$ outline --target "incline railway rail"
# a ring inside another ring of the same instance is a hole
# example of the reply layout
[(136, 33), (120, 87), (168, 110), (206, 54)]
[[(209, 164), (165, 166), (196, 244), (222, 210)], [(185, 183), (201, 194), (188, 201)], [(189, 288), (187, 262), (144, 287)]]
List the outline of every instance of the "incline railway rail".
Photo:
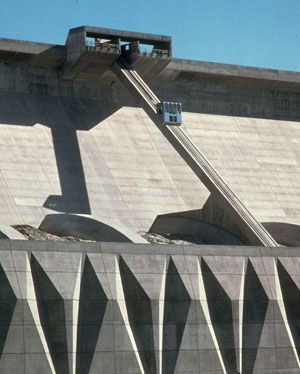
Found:
[(278, 247), (279, 245), (267, 231), (253, 216), (225, 182), (220, 175), (187, 135), (181, 127), (170, 125), (163, 125), (161, 120), (157, 112), (157, 105), (161, 102), (135, 70), (120, 56), (113, 65), (112, 68), (120, 80), (138, 100), (142, 102), (143, 107), (147, 113), (168, 140), (180, 154), (200, 179), (210, 191), (219, 193), (222, 197), (235, 212), (251, 232), (254, 239), (250, 240), (248, 244), (253, 244), (262, 245), (268, 247)]

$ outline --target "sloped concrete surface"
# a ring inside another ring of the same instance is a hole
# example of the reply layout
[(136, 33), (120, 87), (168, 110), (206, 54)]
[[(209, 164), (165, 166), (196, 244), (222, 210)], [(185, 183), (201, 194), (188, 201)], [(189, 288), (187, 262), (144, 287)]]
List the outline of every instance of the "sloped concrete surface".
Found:
[(60, 236), (71, 236), (82, 239), (99, 241), (104, 242), (122, 242), (143, 243), (147, 243), (147, 241), (137, 234), (124, 227), (113, 225), (108, 220), (101, 220), (95, 217), (86, 215), (64, 214), (54, 214), (50, 215), (47, 215), (40, 224), (39, 229), (45, 232)]
[[(0, 373), (125, 374), (213, 374), (295, 374), (300, 372), (299, 310), (300, 296), (300, 249), (234, 246), (197, 246), (118, 243), (97, 243), (12, 240), (0, 240)], [(57, 213), (94, 215), (135, 231), (147, 231), (158, 215), (202, 209), (210, 194), (160, 133), (146, 114), (117, 82), (113, 72), (109, 69), (91, 83), (84, 80), (66, 81), (62, 79), (61, 67), (65, 57), (65, 47), (5, 40), (0, 40), (0, 222), (7, 224), (30, 224), (37, 227), (45, 215)], [(151, 83), (151, 88), (163, 100), (183, 103), (183, 128), (257, 220), (279, 225), (286, 244), (297, 239), (298, 233), (283, 224), (299, 223), (300, 216), (299, 172), (300, 96), (300, 73), (182, 60), (173, 60)]]
[(8, 225), (1, 223), (0, 226), (0, 239), (17, 239), (22, 240), (26, 239), (19, 231), (12, 227)]
[[(94, 215), (112, 220), (116, 225), (125, 226), (135, 231), (147, 231), (157, 215), (193, 209), (201, 209), (208, 197), (208, 192), (159, 132), (142, 109), (137, 107), (124, 89), (117, 83), (113, 73), (108, 70), (97, 82), (63, 81), (55, 69), (38, 67), (16, 62), (6, 63), (2, 61), (0, 65), (0, 174), (1, 198), (0, 221), (6, 224), (29, 224), (37, 226), (46, 214), (57, 212)], [(299, 178), (298, 142), (299, 121), (298, 75), (260, 69), (245, 78), (241, 67), (209, 65), (205, 63), (174, 60), (151, 85), (155, 92), (164, 100), (184, 103), (183, 126), (191, 138), (258, 221), (298, 223), (300, 216), (299, 211), (300, 197), (298, 192)], [(284, 85), (279, 76), (292, 77), (296, 84)]]
[(236, 117), (185, 113), (184, 118), (184, 127), (195, 143), (204, 153), (252, 213), (259, 221), (288, 222), (299, 222), (300, 215), (298, 207), (300, 202), (300, 196), (297, 191), (300, 180), (299, 167), (298, 134), (300, 127), (299, 122), (268, 120), (269, 119), (240, 118)]
[[(1, 94), (0, 145), (2, 156), (0, 163), (1, 200), (4, 208), (0, 210), (0, 220), (8, 224), (25, 223), (37, 226), (46, 214), (57, 211), (69, 213), (90, 214), (112, 220), (117, 225), (123, 225), (136, 231), (147, 230), (158, 214), (195, 208), (204, 203), (208, 195), (206, 190), (167, 142), (163, 138), (144, 112), (139, 108), (125, 107), (119, 109), (114, 104), (97, 101), (64, 99), (53, 97), (41, 97), (24, 94), (9, 95)], [(193, 198), (196, 194), (197, 200)]]

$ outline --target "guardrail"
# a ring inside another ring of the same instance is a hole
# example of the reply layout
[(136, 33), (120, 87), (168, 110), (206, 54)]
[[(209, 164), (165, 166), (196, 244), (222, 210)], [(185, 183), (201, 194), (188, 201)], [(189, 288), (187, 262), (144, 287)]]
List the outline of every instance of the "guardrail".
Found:
[(88, 50), (98, 51), (96, 50), (103, 51), (110, 51), (120, 53), (120, 46), (116, 44), (108, 43), (98, 43), (93, 41), (87, 40), (86, 42), (86, 46)]

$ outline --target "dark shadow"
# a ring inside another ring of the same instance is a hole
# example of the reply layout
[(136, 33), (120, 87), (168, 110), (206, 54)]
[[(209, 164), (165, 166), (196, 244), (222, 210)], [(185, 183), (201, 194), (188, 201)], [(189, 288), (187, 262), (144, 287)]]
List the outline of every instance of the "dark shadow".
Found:
[[(171, 239), (176, 239), (187, 240), (193, 243), (198, 244), (230, 245), (245, 245), (242, 241), (228, 231), (226, 231), (210, 222), (209, 223), (204, 220), (203, 208), (193, 210), (162, 214), (157, 216), (149, 230), (150, 233), (156, 233)], [(209, 205), (211, 206), (210, 211), (212, 211), (214, 200), (211, 194), (203, 207)]]
[(36, 89), (40, 94), (8, 93), (4, 93), (0, 94), (0, 123), (25, 126), (33, 126), (36, 124), (41, 124), (51, 129), (56, 161), (62, 193), (60, 196), (50, 195), (44, 203), (44, 207), (60, 212), (84, 214), (91, 214), (89, 201), (80, 150), (76, 131), (88, 131), (96, 125), (104, 120), (120, 108), (118, 104), (111, 104), (104, 107), (94, 100), (63, 97), (48, 96), (48, 86), (40, 84)]
[(76, 373), (89, 373), (92, 361), (96, 348), (99, 335), (107, 305), (108, 299), (101, 285), (93, 267), (87, 255), (86, 257), (82, 276), (80, 294), (78, 323), (77, 344)]
[[(289, 121), (294, 121), (299, 122), (299, 83), (296, 82), (261, 79), (256, 79), (238, 76), (225, 76), (222, 74), (211, 73), (211, 74), (194, 71), (180, 71), (177, 75), (173, 75), (171, 80), (163, 80), (162, 78), (154, 81), (156, 93), (161, 89), (161, 94), (158, 95), (162, 101), (181, 102), (185, 112), (189, 112), (227, 116)], [(192, 93), (196, 84), (198, 92), (193, 95), (193, 100), (191, 100), (191, 91)], [(186, 92), (182, 96), (182, 84), (184, 84)]]
[(150, 299), (127, 265), (122, 256), (120, 256), (119, 265), (121, 277), (129, 320), (134, 336), (135, 340), (145, 373), (156, 374), (156, 365), (154, 341), (152, 311)]
[(298, 356), (300, 358), (300, 315), (299, 311), (300, 307), (300, 290), (291, 277), (279, 259), (277, 263), (278, 274), (285, 308), (289, 325), (293, 336), (295, 346), (297, 350)]
[(1, 264), (0, 265), (0, 309), (1, 313), (0, 332), (0, 358), (2, 355), (7, 336), (11, 323), (13, 315), (17, 301), (17, 298), (9, 282)]
[(226, 370), (229, 373), (237, 373), (237, 368), (235, 346), (233, 324), (232, 307), (231, 300), (207, 264), (202, 257), (201, 262), (201, 268), (210, 316), (213, 328), (215, 332)]
[(85, 240), (89, 240), (105, 242), (115, 242), (138, 243), (147, 243), (147, 241), (137, 234), (120, 225), (113, 224), (109, 220), (97, 219), (92, 216), (88, 216), (73, 214), (55, 214), (47, 214), (39, 226), (39, 230), (58, 236), (71, 236)]
[(162, 374), (170, 374), (174, 373), (186, 324), (191, 303), (191, 299), (178, 271), (171, 257), (170, 258), (166, 279), (165, 294), (164, 316), (163, 323), (163, 342), (162, 365)]
[(253, 372), (259, 344), (269, 302), (268, 297), (256, 273), (250, 260), (248, 262), (245, 278), (244, 289), (243, 323), (243, 342), (242, 365), (242, 373), (249, 374)]
[[(58, 72), (60, 68), (66, 57), (66, 50), (65, 46), (61, 45), (54, 45), (41, 42), (42, 43), (30, 42), (26, 42), (27, 46), (31, 46), (31, 51), (35, 50), (35, 53), (31, 53), (27, 50), (26, 52), (21, 52), (24, 42), (15, 40), (13, 41), (14, 47), (12, 49), (8, 48), (0, 50), (0, 60), (11, 63), (16, 63), (20, 62), (23, 64), (33, 65), (45, 68), (53, 68)], [(41, 50), (41, 52), (37, 53), (36, 50)], [(11, 41), (9, 38), (7, 42)]]
[(294, 224), (282, 222), (263, 222), (262, 224), (265, 228), (274, 238), (278, 243), (284, 245), (284, 246), (299, 247), (300, 245), (300, 227), (298, 224)]
[[(0, 123), (28, 126), (32, 126), (39, 123), (50, 128), (52, 133), (62, 194), (61, 196), (50, 195), (45, 202), (44, 206), (58, 212), (90, 214), (91, 212), (76, 131), (80, 130), (87, 131), (125, 105), (132, 106), (134, 101), (129, 95), (124, 94), (125, 90), (113, 73), (108, 73), (109, 82), (104, 80), (95, 82), (79, 81), (63, 81), (53, 68), (53, 82), (49, 82), (34, 70), (30, 73), (30, 61), (27, 70), (24, 80), (28, 76), (33, 79), (26, 85), (27, 93), (13, 93), (3, 92), (0, 96)], [(160, 84), (155, 86), (155, 90), (162, 100), (183, 102), (184, 111), (189, 112), (233, 116), (242, 116), (256, 118), (286, 119), (299, 121), (299, 118), (285, 117), (290, 113), (298, 112), (298, 107), (293, 112), (289, 106), (297, 105), (282, 92), (282, 98), (275, 89), (271, 91), (272, 95), (271, 102), (262, 103), (259, 107), (271, 107), (271, 111), (256, 112), (257, 105), (250, 100), (253, 96), (249, 84), (254, 85), (252, 89), (257, 90), (257, 85), (260, 81), (269, 92), (272, 87), (267, 86), (267, 82), (252, 79), (241, 85), (241, 79), (234, 80), (229, 85), (227, 77), (193, 74), (186, 72), (179, 72), (176, 81), (156, 80)], [(191, 99), (189, 94), (181, 97), (182, 89), (176, 89), (180, 82), (193, 83), (198, 79), (204, 90), (208, 90), (207, 84), (218, 87), (218, 100), (215, 99), (216, 92), (207, 92), (208, 100), (199, 96), (195, 99), (199, 100), (199, 106), (191, 105)], [(48, 63), (53, 67), (60, 64), (63, 57), (63, 52), (60, 46), (54, 46), (34, 58), (46, 61), (49, 55), (53, 56), (53, 61)], [(93, 97), (101, 97), (103, 99), (94, 100)], [(219, 88), (224, 85), (224, 92)], [(245, 104), (245, 96), (249, 99)], [(210, 105), (214, 100), (216, 105)], [(209, 106), (204, 105), (207, 100)], [(83, 99), (87, 94), (89, 98)]]
[(65, 307), (63, 299), (34, 255), (32, 253), (31, 258), (31, 267), (34, 285), (37, 301), (38, 310), (41, 323), (56, 373), (61, 374), (69, 374), (68, 350), (66, 328)]
[(68, 128), (54, 128), (52, 130), (52, 135), (57, 166), (60, 179), (61, 189), (62, 195), (50, 195), (43, 206), (59, 212), (91, 214), (91, 212), (85, 180), (84, 173), (77, 136), (75, 130)]

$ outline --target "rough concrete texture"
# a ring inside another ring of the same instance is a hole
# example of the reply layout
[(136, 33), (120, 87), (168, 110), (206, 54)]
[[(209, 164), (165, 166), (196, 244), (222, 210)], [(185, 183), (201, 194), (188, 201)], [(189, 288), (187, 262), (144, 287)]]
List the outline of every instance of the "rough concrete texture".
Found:
[(11, 226), (3, 224), (1, 224), (0, 227), (0, 239), (17, 239), (24, 240), (25, 238), (17, 229)]
[(4, 373), (122, 373), (126, 374), (149, 373), (204, 373), (258, 373), (299, 373), (299, 351), (298, 318), (300, 266), (298, 254), (300, 249), (288, 249), (280, 255), (280, 249), (223, 247), (205, 246), (194, 247), (101, 243), (25, 242), (2, 240), (0, 244), (1, 279), (0, 298), (1, 307), (0, 371)]
[[(300, 280), (299, 248), (268, 248), (237, 246), (198, 246), (41, 241), (1, 240), (0, 245), (0, 373), (28, 373), (183, 374), (251, 374), (294, 374), (300, 372), (299, 294)], [(134, 231), (148, 230), (158, 214), (201, 209), (207, 201), (209, 193), (162, 135), (142, 109), (135, 104), (110, 70), (105, 71), (98, 80), (63, 80), (61, 72), (67, 50), (62, 46), (0, 40), (0, 222), (7, 224), (39, 224), (46, 214), (58, 212), (93, 215)], [(300, 216), (299, 172), (300, 74), (287, 72), (173, 59), (150, 85), (162, 100), (184, 103), (183, 126), (185, 130), (256, 218), (269, 224), (285, 242), (298, 240), (297, 226)], [(287, 228), (282, 222), (295, 223)], [(136, 67), (144, 65), (137, 60)]]
[(197, 237), (202, 240), (204, 244), (227, 245), (246, 245), (241, 240), (214, 225), (211, 225), (199, 220), (197, 220), (181, 217), (163, 215), (157, 217), (150, 229), (149, 232), (154, 234), (167, 235), (176, 235)]
[[(115, 221), (137, 231), (147, 230), (158, 214), (201, 208), (209, 196), (206, 190), (155, 127), (141, 108), (137, 108), (110, 72), (98, 84), (62, 81), (55, 71), (18, 63), (0, 63), (1, 87), (0, 99), (1, 199), (0, 221), (8, 224), (25, 223), (38, 225), (44, 216), (52, 211), (89, 214)], [(299, 176), (297, 138), (300, 128), (296, 119), (300, 117), (298, 106), (299, 93), (270, 90), (264, 80), (255, 79), (246, 86), (229, 78), (225, 81), (211, 75), (203, 76), (202, 80), (190, 81), (177, 71), (177, 80), (167, 80), (169, 72), (174, 72), (174, 65), (169, 64), (159, 81), (153, 82), (153, 88), (164, 99), (184, 102), (183, 127), (257, 219), (261, 221), (281, 221), (297, 223), (300, 216), (298, 207), (300, 200), (298, 192)], [(244, 115), (259, 116), (263, 118), (249, 118)], [(281, 120), (284, 115), (292, 120)], [(282, 90), (287, 89), (282, 82)]]
[(39, 229), (45, 232), (60, 236), (73, 236), (81, 239), (108, 242), (118, 242), (141, 243), (147, 243), (147, 241), (140, 236), (124, 227), (117, 227), (109, 222), (97, 219), (96, 217), (90, 216), (70, 214), (52, 214), (46, 216), (39, 226)]
[(300, 214), (298, 207), (300, 201), (298, 196), (299, 168), (297, 134), (300, 128), (298, 122), (278, 121), (262, 119), (244, 118), (237, 118), (225, 116), (205, 115), (195, 115), (191, 113), (185, 113), (184, 125), (187, 131), (199, 148), (203, 150), (214, 166), (219, 170), (232, 188), (259, 221), (286, 221), (299, 222)]
[[(158, 213), (197, 208), (206, 200), (208, 193), (201, 184), (159, 132), (141, 109), (126, 106), (119, 109), (114, 103), (87, 100), (20, 94), (6, 94), (1, 94), (1, 107), (0, 146), (2, 157), (0, 162), (1, 174), (1, 201), (0, 220), (8, 224), (23, 223), (38, 225), (46, 214), (55, 211), (74, 213), (91, 214), (135, 230), (147, 230)], [(192, 194), (197, 196), (197, 201), (193, 201)], [(185, 172), (184, 177), (180, 171), (181, 167)]]

